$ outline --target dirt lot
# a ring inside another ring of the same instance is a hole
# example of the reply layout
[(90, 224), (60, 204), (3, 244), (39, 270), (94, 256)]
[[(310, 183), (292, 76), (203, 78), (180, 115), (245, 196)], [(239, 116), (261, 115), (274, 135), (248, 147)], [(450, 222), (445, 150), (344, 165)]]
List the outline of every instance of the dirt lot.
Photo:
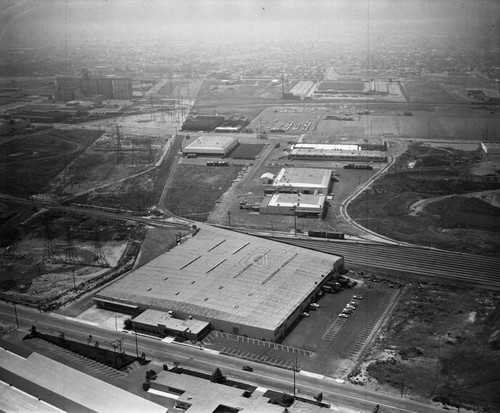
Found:
[(500, 184), (493, 182), (486, 182), (479, 176), (471, 174), (471, 170), (479, 164), (486, 161), (479, 151), (467, 152), (454, 149), (434, 148), (423, 145), (414, 145), (400, 157), (390, 173), (381, 178), (368, 190), (350, 204), (349, 213), (357, 222), (388, 237), (412, 243), (465, 252), (498, 256), (500, 243), (496, 226), (488, 225), (488, 221), (497, 219), (498, 213), (497, 208), (485, 205), (485, 201), (477, 200), (460, 201), (456, 198), (440, 202), (415, 214), (411, 212), (410, 206), (421, 199), (430, 199), (447, 195), (458, 195), (474, 192), (500, 189)]
[(472, 408), (477, 411), (493, 412), (500, 410), (500, 399), (496, 390), (500, 382), (500, 360), (497, 355), (499, 347), (500, 316), (498, 304), (500, 296), (496, 293), (447, 285), (425, 284), (413, 285), (407, 288), (392, 316), (359, 369), (351, 374), (351, 382), (400, 395), (402, 388), (405, 395), (418, 399), (432, 398), (445, 404)]
[(173, 183), (168, 192), (165, 206), (170, 211), (181, 216), (201, 221), (205, 221), (213, 208), (216, 202), (231, 185), (238, 175), (242, 167), (237, 165), (226, 166), (222, 167), (212, 167), (204, 165), (185, 165), (181, 164), (177, 168), (173, 179)]

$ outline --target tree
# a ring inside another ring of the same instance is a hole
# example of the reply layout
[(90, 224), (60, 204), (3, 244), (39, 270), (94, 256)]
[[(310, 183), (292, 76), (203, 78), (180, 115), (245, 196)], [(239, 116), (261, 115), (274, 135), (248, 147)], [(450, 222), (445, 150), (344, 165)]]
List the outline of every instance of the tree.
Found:
[(128, 318), (124, 320), (124, 328), (127, 330), (131, 330), (132, 328), (132, 320), (129, 318)]
[(95, 343), (95, 348), (99, 348), (99, 343), (97, 340)]
[(222, 374), (221, 370), (217, 367), (214, 371), (212, 375), (211, 381), (215, 383), (222, 384), (227, 384), (227, 378)]
[(146, 373), (146, 379), (149, 383), (150, 380), (154, 380), (156, 377), (157, 376), (155, 371), (153, 370), (148, 370)]
[(292, 405), (295, 399), (292, 395), (285, 393), (283, 393), (282, 396), (281, 400), (282, 404), (284, 407), (288, 407)]
[(379, 413), (380, 407), (378, 403), (374, 408), (373, 411), (373, 413)]
[(92, 343), (93, 336), (91, 335), (89, 335), (87, 339), (88, 344), (90, 345), (91, 341)]
[(37, 330), (35, 325), (32, 325), (32, 326), (30, 330), (30, 334), (33, 336), (37, 336)]
[(315, 396), (315, 400), (316, 399), (318, 403), (321, 403), (323, 399), (323, 394), (321, 391), (319, 394)]

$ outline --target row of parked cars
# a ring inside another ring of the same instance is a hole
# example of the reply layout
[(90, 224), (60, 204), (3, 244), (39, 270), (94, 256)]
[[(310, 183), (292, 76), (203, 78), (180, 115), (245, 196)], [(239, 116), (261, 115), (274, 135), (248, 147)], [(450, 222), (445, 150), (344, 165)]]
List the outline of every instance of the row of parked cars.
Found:
[(359, 295), (354, 295), (352, 300), (348, 303), (346, 305), (342, 311), (339, 315), (339, 317), (346, 318), (348, 318), (356, 309), (359, 303), (359, 300), (362, 300), (363, 297)]

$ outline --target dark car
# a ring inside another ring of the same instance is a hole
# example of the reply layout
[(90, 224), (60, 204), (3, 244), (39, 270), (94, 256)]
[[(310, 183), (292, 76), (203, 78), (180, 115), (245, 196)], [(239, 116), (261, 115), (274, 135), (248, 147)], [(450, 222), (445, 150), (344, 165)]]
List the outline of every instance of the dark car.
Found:
[(251, 372), (253, 372), (253, 368), (250, 366), (243, 366), (243, 370)]

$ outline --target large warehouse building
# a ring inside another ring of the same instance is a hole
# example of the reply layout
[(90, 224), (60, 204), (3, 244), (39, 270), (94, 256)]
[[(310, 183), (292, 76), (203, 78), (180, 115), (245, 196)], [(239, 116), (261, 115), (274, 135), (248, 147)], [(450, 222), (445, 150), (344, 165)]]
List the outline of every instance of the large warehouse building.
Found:
[(215, 156), (224, 157), (230, 154), (238, 144), (238, 140), (236, 137), (225, 135), (205, 135), (199, 137), (184, 148), (182, 153), (186, 156), (190, 154), (194, 154), (198, 156)]
[(324, 284), (343, 269), (343, 258), (304, 249), (213, 227), (202, 225), (200, 231), (193, 237), (122, 278), (104, 289), (93, 299), (100, 307), (139, 313), (147, 309), (170, 312), (174, 317), (186, 320), (192, 318), (210, 323), (212, 329), (268, 340), (275, 341), (283, 337), (286, 331), (315, 298)]
[(277, 192), (300, 192), (306, 194), (325, 195), (330, 192), (333, 184), (332, 175), (332, 171), (327, 169), (311, 168), (282, 168), (272, 184), (272, 188)]
[(387, 156), (384, 151), (372, 150), (364, 150), (361, 145), (355, 145), (351, 144), (347, 145), (335, 144), (295, 144), (292, 148), (289, 155), (290, 159), (298, 159), (307, 160), (305, 159), (320, 160), (345, 161), (350, 162), (354, 161), (361, 162), (387, 162)]

